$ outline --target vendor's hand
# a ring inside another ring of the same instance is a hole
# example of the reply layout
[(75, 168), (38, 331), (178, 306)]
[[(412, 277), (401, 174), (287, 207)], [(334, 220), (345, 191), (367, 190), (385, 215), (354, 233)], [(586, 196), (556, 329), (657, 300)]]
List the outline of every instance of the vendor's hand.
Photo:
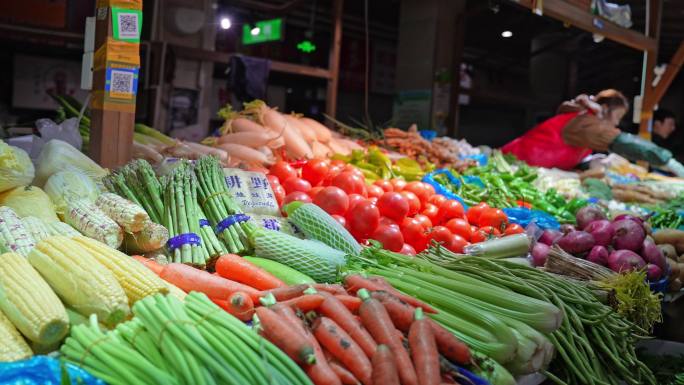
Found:
[(684, 165), (683, 165), (675, 159), (673, 158), (667, 162), (666, 167), (669, 171), (675, 174), (676, 176), (681, 178), (684, 177)]

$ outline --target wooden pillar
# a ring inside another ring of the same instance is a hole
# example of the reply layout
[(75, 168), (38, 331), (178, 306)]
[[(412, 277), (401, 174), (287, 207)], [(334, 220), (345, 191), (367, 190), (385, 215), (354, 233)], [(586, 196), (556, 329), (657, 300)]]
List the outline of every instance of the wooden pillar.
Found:
[(333, 36), (329, 60), (329, 75), (327, 84), (326, 101), (326, 114), (334, 118), (336, 117), (336, 112), (339, 77), (340, 57), (342, 33), (343, 0), (334, 0), (333, 9)]
[[(640, 136), (650, 140), (651, 136), (651, 125), (654, 105), (648, 104), (652, 97), (653, 90), (652, 83), (654, 75), (654, 69), (657, 64), (658, 54), (658, 45), (644, 52), (644, 65), (642, 77), (642, 85), (641, 89), (642, 103), (639, 131)], [(659, 41), (660, 29), (662, 10), (662, 0), (647, 0), (647, 6), (648, 16), (646, 33), (648, 37)]]
[(142, 0), (96, 0), (96, 11), (95, 51), (93, 69), (93, 84), (90, 107), (92, 111), (90, 145), (90, 154), (95, 161), (105, 168), (113, 168), (123, 165), (131, 159), (138, 75), (140, 66), (139, 45), (142, 22)]
[(682, 40), (678, 48), (661, 77), (659, 82), (652, 91), (650, 100), (648, 100), (648, 105), (652, 108), (659, 104), (663, 96), (664, 96), (672, 82), (684, 64), (684, 40)]

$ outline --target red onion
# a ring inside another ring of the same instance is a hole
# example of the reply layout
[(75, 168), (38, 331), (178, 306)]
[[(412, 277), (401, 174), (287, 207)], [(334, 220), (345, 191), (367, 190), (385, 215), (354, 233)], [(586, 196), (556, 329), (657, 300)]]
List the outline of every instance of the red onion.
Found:
[(577, 255), (588, 251), (595, 245), (595, 241), (592, 235), (584, 231), (575, 231), (565, 235), (557, 241), (558, 246), (559, 246), (564, 250), (569, 253)]
[(646, 265), (644, 261), (639, 255), (634, 252), (630, 250), (617, 250), (610, 254), (608, 260), (608, 267), (612, 270), (616, 272), (639, 270), (643, 268)]
[(647, 239), (646, 238), (643, 242), (640, 254), (647, 263), (655, 265), (659, 267), (660, 269), (665, 270), (667, 262), (664, 255), (659, 247), (653, 242)]
[(660, 267), (654, 264), (648, 264), (646, 265), (647, 273), (647, 279), (650, 281), (657, 281), (661, 279), (663, 275), (663, 269)]
[(636, 221), (628, 219), (622, 219), (611, 224), (611, 227), (614, 233), (613, 240), (613, 245), (616, 250), (624, 250), (639, 251), (642, 247), (643, 242), (646, 236), (644, 228)]
[(606, 219), (606, 217), (602, 210), (597, 207), (592, 205), (588, 205), (579, 209), (576, 215), (577, 227), (579, 230), (583, 230), (588, 224), (596, 220)]
[(591, 262), (604, 266), (608, 266), (608, 261), (609, 253), (605, 246), (599, 245), (595, 245), (591, 250), (588, 255), (586, 259)]
[(590, 233), (594, 238), (597, 245), (606, 246), (610, 245), (612, 241), (614, 235), (613, 230), (611, 226), (611, 222), (607, 220), (597, 220), (588, 224), (584, 231)]
[(555, 230), (546, 229), (548, 230), (544, 230), (541, 236), (538, 241), (539, 242), (545, 244), (549, 246), (553, 245), (556, 241), (562, 237), (564, 235), (560, 232)]
[(550, 250), (549, 246), (541, 242), (537, 242), (532, 249), (531, 253), (532, 257), (532, 264), (536, 267), (540, 266), (544, 266), (548, 256)]
[(564, 224), (560, 226), (560, 230), (563, 234), (567, 234), (577, 230), (574, 225), (568, 224)]

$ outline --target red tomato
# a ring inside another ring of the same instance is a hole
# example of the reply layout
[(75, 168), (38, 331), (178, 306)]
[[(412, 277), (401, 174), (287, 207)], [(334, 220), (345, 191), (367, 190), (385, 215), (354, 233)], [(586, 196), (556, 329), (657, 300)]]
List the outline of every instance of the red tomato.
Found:
[(269, 169), (269, 173), (275, 176), (279, 179), (281, 183), (292, 177), (297, 177), (298, 175), (297, 171), (288, 163), (283, 161), (278, 161)]
[(381, 214), (396, 221), (402, 221), (405, 216), (409, 213), (409, 202), (401, 193), (393, 192), (385, 192), (378, 200), (377, 204)]
[(365, 176), (361, 170), (357, 167), (351, 164), (348, 164), (344, 167), (343, 172), (350, 172), (360, 177), (365, 180)]
[(289, 194), (296, 191), (306, 192), (310, 191), (312, 187), (310, 183), (303, 179), (296, 177), (285, 180), (282, 185), (285, 189), (285, 191)]
[(358, 203), (363, 201), (367, 201), (367, 199), (362, 196), (358, 194), (348, 194), (349, 202), (348, 208), (350, 209)]
[(424, 183), (425, 187), (425, 188), (428, 192), (428, 196), (431, 197), (437, 194), (433, 186), (427, 183)]
[(286, 195), (285, 189), (279, 184), (275, 185), (272, 185), (272, 189), (276, 200), (279, 206), (282, 205), (284, 199)]
[(333, 218), (344, 227), (346, 228), (347, 224), (347, 222), (345, 218), (343, 216), (339, 215), (331, 215), (332, 217)]
[(347, 163), (342, 160), (338, 159), (336, 159), (331, 161), (331, 166), (338, 166), (343, 168), (346, 167)]
[(493, 208), (489, 208), (484, 210), (481, 214), (478, 219), (478, 225), (481, 227), (486, 226), (490, 226), (500, 231), (504, 230), (508, 224), (508, 219), (505, 213), (501, 209)]
[(314, 187), (310, 190), (309, 190), (307, 194), (313, 199), (315, 199), (316, 195), (326, 187), (323, 186), (318, 186)]
[(466, 219), (458, 218), (451, 218), (445, 225), (453, 234), (458, 235), (465, 239), (466, 241), (470, 241), (471, 237), (473, 231), (471, 226)]
[(441, 244), (446, 247), (452, 241), (453, 235), (446, 227), (442, 226), (434, 226), (428, 233), (428, 240), (431, 245), (433, 241)]
[(466, 214), (468, 220), (470, 224), (474, 225), (478, 225), (479, 218), (483, 211), (489, 207), (486, 203), (482, 202), (478, 204), (469, 208)]
[(470, 241), (475, 244), (476, 243), (485, 242), (488, 238), (489, 240), (489, 235), (484, 231), (477, 229), (472, 232)]
[(504, 236), (523, 233), (525, 232), (525, 229), (521, 226), (517, 224), (509, 224), (506, 228), (504, 232)]
[(357, 194), (364, 195), (365, 189), (365, 183), (363, 178), (349, 171), (344, 171), (335, 176), (332, 180), (332, 185), (340, 188), (348, 194), (356, 193)]
[(371, 186), (366, 186), (369, 198), (370, 197), (376, 197), (378, 198), (382, 196), (385, 192), (380, 186), (374, 185), (369, 185)]
[(303, 178), (311, 183), (311, 185), (315, 186), (319, 184), (324, 180), (328, 173), (330, 168), (329, 164), (326, 160), (318, 159), (310, 159), (302, 168), (302, 178)]
[(398, 252), (401, 254), (407, 255), (410, 256), (414, 256), (416, 255), (416, 251), (410, 244), (406, 243), (402, 246), (402, 249)]
[(393, 220), (387, 217), (383, 216), (381, 216), (379, 222), (379, 226), (391, 226), (395, 227), (400, 228), (399, 224)]
[(380, 179), (381, 180), (376, 180), (373, 184), (378, 186), (382, 188), (385, 192), (389, 192), (393, 191), (393, 187), (392, 183), (388, 180)]
[(415, 219), (411, 218), (405, 218), (401, 225), (402, 230), (402, 234), (405, 242), (411, 245), (418, 251), (424, 250), (427, 246), (427, 234), (426, 230), (420, 222)]
[(268, 174), (267, 177), (269, 183), (272, 187), (276, 185), (280, 185), (281, 184), (279, 178), (272, 174)]
[(372, 204), (377, 205), (378, 199), (377, 197), (372, 197), (368, 198), (368, 202), (369, 200)]
[(405, 187), (403, 191), (408, 191), (412, 192), (419, 198), (421, 202), (426, 202), (431, 197), (430, 192), (427, 188), (425, 183), (418, 181), (413, 181), (408, 183)]
[(349, 198), (343, 190), (337, 187), (329, 186), (322, 189), (314, 198), (313, 202), (320, 207), (330, 215), (344, 215), (347, 211), (349, 207)]
[(432, 227), (432, 221), (426, 216), (422, 214), (417, 214), (412, 218), (418, 221), (425, 229), (428, 229)]
[(299, 201), (307, 203), (312, 203), (312, 201), (310, 197), (306, 193), (299, 191), (295, 191), (291, 193), (287, 195), (286, 195), (283, 201), (283, 204), (287, 204), (294, 201)]
[(458, 201), (454, 200), (446, 200), (439, 208), (439, 213), (438, 218), (440, 223), (444, 223), (454, 218), (463, 218), (464, 214), (464, 209), (462, 205)]
[(434, 194), (428, 199), (428, 203), (432, 204), (438, 207), (440, 207), (442, 203), (448, 200), (449, 199), (440, 194)]
[(425, 203), (424, 207), (420, 214), (422, 214), (426, 216), (430, 219), (432, 223), (437, 223), (438, 216), (439, 210), (435, 205), (429, 203)]
[(463, 253), (463, 250), (465, 246), (469, 244), (467, 240), (460, 236), (459, 235), (453, 234), (451, 240), (445, 247), (449, 250), (455, 253)]
[(479, 231), (481, 231), (488, 235), (490, 239), (492, 237), (497, 237), (501, 235), (501, 233), (498, 229), (491, 226), (482, 226), (484, 227), (480, 227)]
[(328, 173), (324, 179), (321, 183), (322, 185), (327, 186), (331, 184), (333, 179), (343, 170), (343, 166), (333, 164), (328, 168)]
[(392, 251), (397, 252), (401, 250), (404, 244), (403, 236), (398, 226), (391, 226), (381, 225), (376, 228), (371, 237), (373, 239), (381, 243), (385, 249)]
[(421, 202), (415, 194), (411, 192), (407, 191), (402, 191), (401, 194), (408, 200), (409, 208), (407, 216), (413, 216), (419, 212), (421, 208)]
[(393, 187), (393, 191), (397, 191), (398, 192), (403, 190), (407, 183), (405, 180), (397, 178), (393, 178), (395, 179), (391, 179), (390, 181)]
[(364, 238), (373, 233), (373, 232), (378, 226), (380, 215), (379, 211), (375, 205), (368, 201), (361, 201), (349, 209), (345, 217), (353, 234), (358, 238)]

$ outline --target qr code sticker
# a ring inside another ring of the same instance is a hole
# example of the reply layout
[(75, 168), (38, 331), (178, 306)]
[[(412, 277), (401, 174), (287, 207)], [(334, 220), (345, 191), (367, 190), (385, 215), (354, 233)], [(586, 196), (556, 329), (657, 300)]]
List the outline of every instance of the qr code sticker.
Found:
[(133, 88), (134, 86), (134, 78), (135, 74), (131, 72), (128, 72), (112, 70), (111, 74), (110, 91), (110, 95), (115, 96), (130, 97), (134, 92)]
[(118, 14), (118, 19), (119, 37), (125, 39), (136, 39), (140, 36), (139, 29), (139, 15), (136, 13), (122, 13), (124, 12)]

